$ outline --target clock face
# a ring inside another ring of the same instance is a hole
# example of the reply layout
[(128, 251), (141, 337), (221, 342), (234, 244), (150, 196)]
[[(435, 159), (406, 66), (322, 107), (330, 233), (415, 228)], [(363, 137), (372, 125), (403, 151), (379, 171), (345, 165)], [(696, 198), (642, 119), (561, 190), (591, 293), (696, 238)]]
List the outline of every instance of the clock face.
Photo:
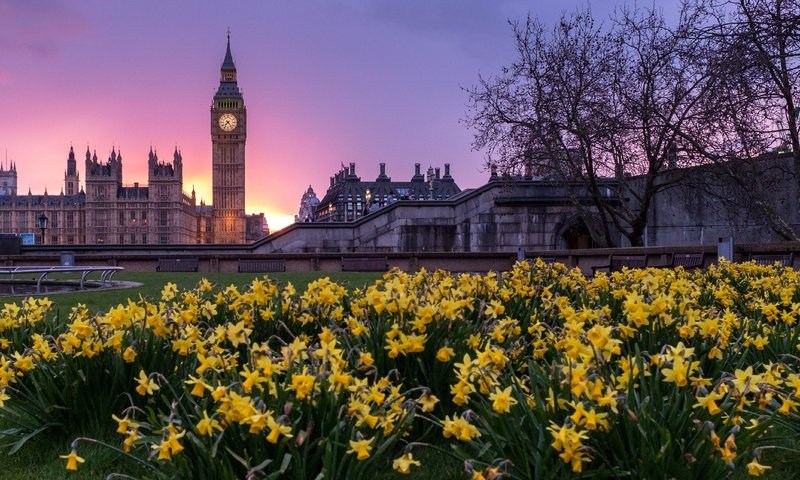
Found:
[(237, 120), (236, 116), (230, 113), (225, 113), (219, 117), (219, 121), (218, 122), (221, 129), (225, 131), (231, 131), (235, 129), (237, 125)]

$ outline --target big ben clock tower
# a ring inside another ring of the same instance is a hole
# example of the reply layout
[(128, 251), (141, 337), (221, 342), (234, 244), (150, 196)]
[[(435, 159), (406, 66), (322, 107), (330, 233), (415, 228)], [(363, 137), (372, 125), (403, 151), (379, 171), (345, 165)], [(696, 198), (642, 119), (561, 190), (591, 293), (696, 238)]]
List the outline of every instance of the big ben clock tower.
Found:
[(228, 31), (227, 50), (221, 68), (220, 82), (211, 107), (213, 233), (212, 243), (244, 243), (246, 227), (245, 214), (245, 170), (246, 112), (242, 94), (238, 86), (236, 68), (232, 57), (230, 45), (230, 31)]

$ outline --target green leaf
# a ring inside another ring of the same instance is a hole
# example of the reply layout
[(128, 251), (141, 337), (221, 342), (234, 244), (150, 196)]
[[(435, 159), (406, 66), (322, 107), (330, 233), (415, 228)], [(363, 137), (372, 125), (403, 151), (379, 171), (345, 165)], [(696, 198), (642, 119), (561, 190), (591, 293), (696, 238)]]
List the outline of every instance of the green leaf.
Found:
[(12, 445), (12, 447), (7, 454), (11, 455), (15, 453), (24, 446), (27, 442), (41, 433), (55, 425), (53, 424), (46, 424), (32, 431), (25, 435)]
[(280, 468), (280, 473), (285, 473), (287, 470), (291, 461), (292, 457), (289, 453), (285, 454), (284, 455)]

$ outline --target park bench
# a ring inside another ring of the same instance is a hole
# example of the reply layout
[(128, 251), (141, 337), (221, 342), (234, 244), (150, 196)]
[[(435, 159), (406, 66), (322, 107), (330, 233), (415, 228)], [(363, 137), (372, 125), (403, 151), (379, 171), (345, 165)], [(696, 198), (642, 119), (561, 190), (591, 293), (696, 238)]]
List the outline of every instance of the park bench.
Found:
[(341, 257), (341, 271), (388, 271), (388, 257)]
[(793, 253), (782, 253), (760, 254), (753, 254), (751, 253), (748, 258), (749, 261), (752, 261), (759, 265), (769, 266), (775, 264), (776, 262), (785, 267), (791, 267), (793, 264)]
[(199, 268), (199, 258), (159, 258), (156, 270), (160, 272), (197, 272)]
[(672, 253), (669, 263), (661, 265), (656, 265), (657, 268), (671, 268), (682, 267), (686, 270), (701, 268), (704, 266), (704, 253)]
[(593, 274), (599, 271), (605, 271), (612, 272), (621, 270), (626, 267), (629, 268), (645, 268), (647, 265), (647, 255), (615, 255), (611, 254), (609, 258), (607, 265), (595, 266), (592, 267)]
[(671, 266), (676, 267), (680, 266), (688, 270), (690, 269), (703, 268), (704, 264), (704, 253), (674, 253), (672, 256)]
[(285, 259), (240, 259), (238, 263), (238, 272), (243, 273), (277, 272), (286, 272), (286, 263)]
[(535, 263), (536, 259), (540, 259), (543, 263), (550, 264), (556, 263), (556, 257), (554, 256), (538, 256), (534, 257), (529, 257), (525, 259), (531, 264)]

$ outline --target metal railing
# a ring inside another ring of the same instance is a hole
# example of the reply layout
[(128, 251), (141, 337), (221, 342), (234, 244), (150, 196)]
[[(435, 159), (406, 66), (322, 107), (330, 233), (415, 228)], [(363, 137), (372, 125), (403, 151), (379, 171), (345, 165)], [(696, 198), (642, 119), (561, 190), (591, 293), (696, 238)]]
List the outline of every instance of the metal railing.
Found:
[(0, 267), (0, 275), (9, 275), (13, 281), (15, 275), (39, 274), (36, 283), (37, 292), (41, 292), (41, 285), (48, 275), (54, 273), (80, 273), (79, 289), (83, 289), (87, 278), (92, 272), (100, 272), (99, 282), (101, 287), (105, 287), (108, 282), (110, 282), (114, 274), (119, 271), (124, 270), (124, 268), (119, 266), (17, 266), (13, 267)]

